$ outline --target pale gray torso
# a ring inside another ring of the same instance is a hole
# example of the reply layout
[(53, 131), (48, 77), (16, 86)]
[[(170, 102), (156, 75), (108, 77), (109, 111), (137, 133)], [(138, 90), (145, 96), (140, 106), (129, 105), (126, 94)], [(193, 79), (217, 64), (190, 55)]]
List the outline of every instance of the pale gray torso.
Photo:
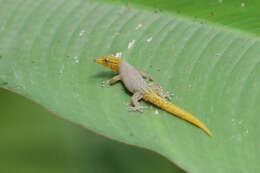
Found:
[(124, 84), (127, 89), (131, 92), (134, 93), (138, 92), (142, 90), (148, 86), (146, 82), (142, 77), (138, 71), (131, 65), (126, 62), (127, 61), (122, 60), (122, 61), (119, 67), (119, 72), (121, 80)]

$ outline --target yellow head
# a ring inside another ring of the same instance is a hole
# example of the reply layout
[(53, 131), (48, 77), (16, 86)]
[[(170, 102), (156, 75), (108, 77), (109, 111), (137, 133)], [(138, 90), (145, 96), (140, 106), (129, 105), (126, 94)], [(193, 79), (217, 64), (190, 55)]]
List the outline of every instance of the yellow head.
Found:
[(118, 58), (111, 56), (102, 56), (104, 57), (94, 59), (95, 62), (99, 64), (103, 65), (113, 70), (113, 71), (117, 71), (119, 70), (119, 66), (122, 61), (120, 58)]

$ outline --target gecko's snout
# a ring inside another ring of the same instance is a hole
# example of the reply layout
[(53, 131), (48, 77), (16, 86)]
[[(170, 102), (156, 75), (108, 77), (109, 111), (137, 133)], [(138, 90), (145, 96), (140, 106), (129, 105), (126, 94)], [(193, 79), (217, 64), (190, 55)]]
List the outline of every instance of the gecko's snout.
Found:
[(102, 58), (95, 58), (94, 61), (95, 62), (99, 64), (102, 64), (103, 61)]

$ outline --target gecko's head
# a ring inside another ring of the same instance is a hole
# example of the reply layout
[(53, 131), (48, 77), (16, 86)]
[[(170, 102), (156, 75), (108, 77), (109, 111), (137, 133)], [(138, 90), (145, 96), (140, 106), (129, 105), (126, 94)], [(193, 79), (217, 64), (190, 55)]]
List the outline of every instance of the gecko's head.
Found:
[(103, 65), (113, 70), (114, 71), (118, 71), (119, 69), (120, 63), (123, 61), (119, 58), (118, 58), (111, 56), (102, 56), (104, 57), (94, 59), (95, 62), (99, 64)]

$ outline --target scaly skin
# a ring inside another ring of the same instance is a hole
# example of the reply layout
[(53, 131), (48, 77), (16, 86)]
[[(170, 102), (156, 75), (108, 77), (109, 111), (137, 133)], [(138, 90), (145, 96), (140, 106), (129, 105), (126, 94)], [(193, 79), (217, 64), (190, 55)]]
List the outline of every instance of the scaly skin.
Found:
[(128, 109), (131, 111), (143, 111), (143, 107), (140, 105), (139, 100), (142, 99), (153, 104), (162, 109), (172, 114), (197, 126), (210, 136), (212, 136), (212, 134), (206, 126), (191, 114), (185, 111), (173, 104), (167, 101), (166, 98), (170, 96), (169, 94), (164, 92), (159, 86), (154, 83), (147, 84), (143, 77), (151, 80), (151, 77), (145, 73), (141, 71), (137, 71), (134, 67), (122, 59), (110, 56), (105, 56), (95, 59), (94, 61), (99, 64), (103, 65), (119, 73), (119, 75), (117, 75), (110, 80), (104, 83), (103, 86), (108, 86), (120, 80), (121, 80), (129, 91), (133, 93), (131, 100), (133, 106)]

